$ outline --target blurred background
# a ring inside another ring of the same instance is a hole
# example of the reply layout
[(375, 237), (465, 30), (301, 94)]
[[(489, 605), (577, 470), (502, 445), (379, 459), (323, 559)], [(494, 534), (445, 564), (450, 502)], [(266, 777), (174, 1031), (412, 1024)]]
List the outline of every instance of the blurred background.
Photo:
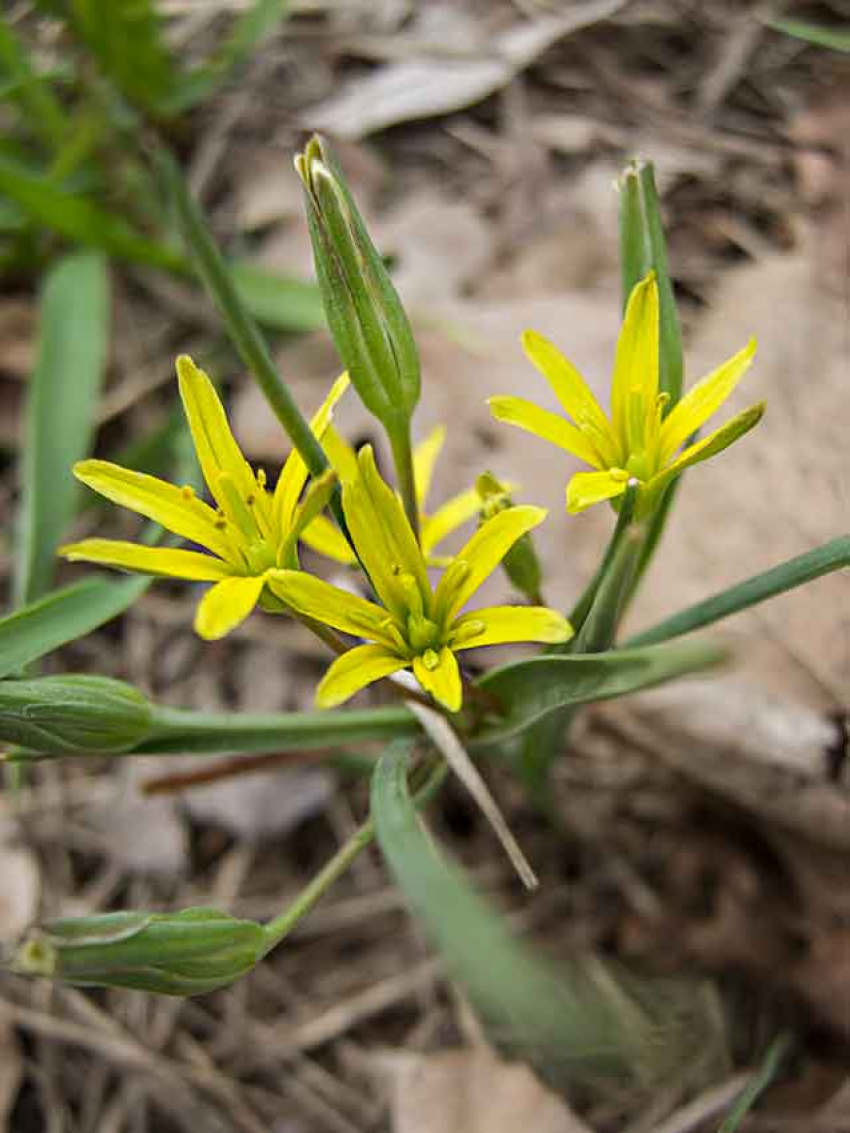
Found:
[[(551, 338), (605, 398), (620, 315), (616, 176), (635, 154), (654, 161), (686, 342), (686, 383), (694, 381), (757, 335), (760, 353), (732, 408), (767, 398), (766, 420), (744, 441), (686, 478), (662, 548), (630, 617), (635, 629), (847, 530), (850, 296), (850, 4), (666, 0), (31, 0), (6, 0), (0, 21), (0, 564), (8, 611), (83, 573), (54, 561), (54, 546), (70, 535), (134, 536), (137, 523), (74, 487), (69, 464), (88, 453), (180, 481), (191, 474), (172, 361), (186, 351), (219, 382), (247, 458), (277, 474), (289, 444), (238, 360), (184, 250), (150, 156), (155, 141), (170, 146), (303, 410), (312, 413), (340, 369), (319, 302), (293, 155), (314, 129), (329, 138), (411, 316), (422, 353), (423, 393), (415, 434), (449, 426), (430, 499), (432, 507), (488, 469), (519, 484), (515, 497), (552, 509), (540, 539), (550, 605), (570, 606), (593, 570), (613, 523), (605, 507), (565, 520), (562, 498), (572, 459), (489, 418), (486, 396), (516, 392), (554, 408), (548, 387), (522, 356), (520, 334), (530, 326)], [(715, 1132), (745, 1072), (779, 1033), (793, 1033), (793, 1049), (746, 1130), (839, 1133), (850, 1128), (850, 798), (840, 729), (850, 670), (847, 576), (834, 575), (737, 618), (722, 633), (736, 645), (737, 669), (719, 680), (646, 695), (584, 714), (556, 778), (558, 829), (542, 821), (514, 781), (491, 768), (494, 789), (542, 880), (537, 896), (524, 895), (462, 792), (446, 790), (432, 820), (482, 888), (554, 956), (595, 955), (702, 989), (698, 1050), (654, 1084), (577, 1081), (547, 1056), (546, 1086), (520, 1063), (500, 1066), (495, 1055), (442, 974), (376, 855), (364, 856), (273, 959), (230, 990), (187, 1003), (124, 993), (86, 995), (0, 976), (0, 1127), (18, 1133), (392, 1130), (396, 1133), (518, 1129), (644, 1133)], [(253, 918), (274, 915), (353, 830), (366, 809), (366, 785), (284, 753), (249, 774), (172, 757), (108, 766), (80, 760), (39, 768), (0, 794), (0, 938), (12, 939), (37, 915), (213, 903)], [(158, 582), (118, 619), (47, 658), (41, 672), (95, 672), (125, 678), (163, 702), (216, 711), (307, 708), (327, 658), (287, 621), (257, 614), (223, 642), (203, 644), (191, 629), (196, 587)], [(349, 396), (337, 418), (350, 441), (381, 443), (373, 423)]]

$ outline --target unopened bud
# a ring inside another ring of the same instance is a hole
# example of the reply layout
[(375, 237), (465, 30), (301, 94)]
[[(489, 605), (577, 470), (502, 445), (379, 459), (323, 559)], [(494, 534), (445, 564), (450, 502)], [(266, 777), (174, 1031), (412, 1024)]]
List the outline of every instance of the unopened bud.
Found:
[(420, 395), (420, 369), (415, 343), (404, 308), (380, 257), (369, 236), (343, 176), (325, 142), (315, 135), (294, 162), (304, 186), (308, 221), (318, 279), (328, 323), (341, 358), (363, 403), (383, 424), (391, 438), (400, 427), (406, 427)]
[(6, 967), (15, 973), (48, 978), (78, 986), (127, 988), (174, 996), (200, 995), (228, 985), (251, 970), (267, 951), (267, 938), (262, 925), (209, 908), (191, 908), (170, 915), (130, 911), (48, 921), (32, 929), (14, 951)]
[(28, 750), (19, 754), (22, 759), (35, 752), (44, 756), (78, 754), (105, 754), (122, 752), (132, 748), (148, 734), (152, 719), (152, 708), (144, 696), (133, 686), (115, 679), (91, 675), (46, 676), (31, 680), (5, 680), (0, 683), (0, 741), (19, 745)]

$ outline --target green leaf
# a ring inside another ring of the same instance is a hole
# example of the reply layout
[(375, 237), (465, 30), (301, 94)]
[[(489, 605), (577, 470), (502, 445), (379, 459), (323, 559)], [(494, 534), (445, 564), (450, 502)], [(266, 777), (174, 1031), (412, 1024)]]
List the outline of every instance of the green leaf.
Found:
[(5, 194), (38, 223), (71, 240), (94, 247), (126, 260), (183, 274), (187, 271), (185, 261), (173, 250), (138, 233), (120, 216), (100, 207), (87, 198), (65, 192), (49, 182), (43, 175), (35, 174), (21, 164), (0, 155), (0, 194)]
[(376, 766), (372, 781), (371, 810), (381, 850), (402, 891), (471, 1003), (483, 1015), (496, 1039), (542, 1061), (570, 1068), (571, 1073), (634, 1070), (657, 1054), (659, 1034), (643, 1010), (620, 989), (610, 990), (612, 982), (596, 984), (576, 961), (556, 969), (509, 933), (505, 919), (476, 894), (458, 869), (444, 860), (420, 825), (406, 781), (407, 744), (394, 744)]
[(247, 62), (263, 41), (271, 35), (281, 20), (288, 15), (291, 0), (255, 0), (234, 22), (230, 32), (223, 44), (206, 63), (179, 77), (170, 100), (171, 109), (176, 112), (182, 112), (204, 101), (221, 86), (238, 67)]
[(0, 620), (0, 678), (23, 668), (53, 650), (92, 631), (121, 613), (140, 597), (150, 583), (148, 578), (134, 578), (123, 580), (91, 578), (56, 591)]
[(32, 64), (25, 48), (15, 35), (7, 20), (0, 20), (0, 79), (10, 87), (2, 97), (14, 100), (24, 115), (26, 127), (40, 138), (51, 149), (60, 146), (66, 139), (68, 125), (63, 108), (42, 76), (37, 73)]
[(325, 325), (324, 311), (319, 291), (314, 283), (283, 276), (255, 264), (241, 260), (236, 260), (229, 263), (229, 273), (239, 297), (253, 317), (269, 327), (287, 331), (307, 331), (316, 329)]
[(78, 487), (72, 475), (72, 464), (89, 454), (105, 367), (109, 332), (109, 298), (106, 265), (101, 257), (93, 253), (80, 253), (59, 261), (47, 276), (41, 299), (38, 361), (30, 381), (21, 473), (20, 534), (16, 592), (17, 603), (33, 602), (50, 588), (54, 571), (55, 551), (74, 514)]
[(101, 71), (130, 103), (142, 109), (156, 113), (168, 102), (174, 83), (175, 68), (164, 42), (159, 14), (153, 0), (75, 0), (67, 0), (62, 15), (75, 35), (85, 46)]
[(747, 608), (839, 569), (850, 567), (850, 536), (842, 536), (731, 587), (675, 614), (654, 626), (630, 638), (626, 644), (629, 648), (652, 645), (683, 635), (737, 613)]
[(842, 52), (850, 52), (850, 28), (833, 28), (805, 21), (790, 19), (776, 19), (767, 21), (768, 26), (814, 45), (836, 50)]
[(513, 663), (486, 674), (478, 683), (480, 688), (501, 703), (505, 712), (504, 717), (491, 719), (476, 737), (477, 741), (501, 741), (528, 728), (551, 713), (566, 707), (614, 698), (690, 673), (716, 666), (726, 659), (727, 651), (712, 642), (685, 642), (674, 645), (664, 645), (596, 654), (538, 657)]

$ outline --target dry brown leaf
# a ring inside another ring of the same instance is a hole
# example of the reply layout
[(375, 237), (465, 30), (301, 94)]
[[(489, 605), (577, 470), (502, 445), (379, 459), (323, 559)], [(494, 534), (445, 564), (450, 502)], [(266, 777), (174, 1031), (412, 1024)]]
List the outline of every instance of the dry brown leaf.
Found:
[(524, 1064), (503, 1062), (487, 1046), (480, 1045), (472, 1048), (429, 1054), (397, 1051), (375, 1054), (374, 1069), (388, 1092), (393, 1133), (515, 1133), (523, 1128), (537, 1133), (590, 1133), (588, 1127), (575, 1116), (561, 1099), (541, 1083)]
[(461, 56), (441, 53), (390, 63), (352, 84), (340, 94), (307, 110), (301, 119), (305, 127), (326, 131), (334, 137), (357, 139), (397, 123), (445, 114), (475, 104), (502, 87), (562, 37), (610, 17), (625, 5), (626, 0), (590, 0), (566, 15), (545, 17), (515, 25), (494, 38), (486, 53), (478, 49)]

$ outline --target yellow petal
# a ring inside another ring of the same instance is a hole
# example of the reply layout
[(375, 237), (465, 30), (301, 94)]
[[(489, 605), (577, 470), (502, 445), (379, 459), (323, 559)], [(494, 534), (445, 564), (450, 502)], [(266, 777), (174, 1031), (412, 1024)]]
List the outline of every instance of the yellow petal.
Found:
[(409, 597), (405, 584), (407, 578), (413, 579), (419, 591), (426, 614), (430, 607), (431, 595), (424, 558), (397, 496), (383, 480), (377, 471), (371, 446), (367, 445), (358, 454), (358, 477), (343, 485), (343, 508), (350, 532), (359, 555), (380, 598), (391, 611), (404, 618), (409, 607)]
[(615, 475), (610, 470), (590, 473), (577, 473), (569, 481), (566, 494), (567, 510), (572, 514), (578, 513), (598, 502), (615, 497), (625, 492), (629, 477), (622, 469), (617, 471), (621, 474)]
[(181, 578), (194, 581), (216, 581), (231, 576), (232, 570), (227, 564), (212, 556), (190, 551), (150, 547), (129, 542), (94, 538), (60, 547), (57, 553), (71, 561), (82, 561), (150, 575)]
[(435, 619), (445, 622), (453, 617), (499, 564), (512, 545), (524, 534), (542, 522), (547, 513), (545, 509), (526, 505), (506, 509), (485, 522), (461, 549), (441, 578), (435, 592)]
[(134, 471), (106, 461), (91, 459), (74, 464), (74, 475), (83, 483), (114, 503), (132, 510), (162, 525), (170, 531), (191, 541), (203, 545), (222, 558), (229, 559), (233, 557), (235, 549), (222, 531), (215, 526), (217, 517), (213, 509), (195, 496), (191, 488), (181, 488), (155, 477)]
[(272, 570), (267, 573), (267, 580), (270, 590), (299, 614), (328, 625), (344, 632), (377, 640), (384, 640), (386, 636), (382, 626), (388, 619), (387, 611), (374, 603), (332, 585), (303, 571)]
[(423, 552), (428, 558), (436, 546), (453, 531), (469, 520), (478, 515), (481, 508), (481, 497), (475, 489), (470, 489), (451, 498), (431, 515), (422, 519), (420, 538)]
[(421, 687), (452, 713), (460, 710), (462, 703), (462, 685), (458, 663), (451, 649), (443, 646), (439, 652), (428, 650), (420, 657), (415, 657), (413, 661), (413, 672)]
[(594, 467), (599, 467), (599, 457), (594, 447), (581, 431), (559, 415), (543, 409), (524, 399), (511, 396), (497, 396), (487, 399), (491, 413), (497, 420), (517, 426), (565, 450)]
[(437, 426), (422, 443), (416, 446), (413, 456), (414, 478), (419, 509), (423, 511), (430, 488), (434, 466), (444, 443), (446, 431), (444, 426)]
[(528, 358), (546, 379), (567, 414), (578, 424), (588, 419), (598, 432), (609, 437), (612, 449), (616, 450), (616, 443), (610, 433), (608, 420), (593, 393), (576, 368), (553, 344), (542, 335), (532, 330), (527, 330), (522, 337), (523, 347)]
[(253, 610), (260, 596), (265, 582), (264, 576), (231, 577), (219, 582), (208, 590), (197, 607), (194, 625), (195, 631), (205, 640), (217, 640), (224, 636), (241, 623)]
[[(280, 473), (273, 497), (273, 511), (280, 536), (285, 538), (291, 527), (295, 509), (307, 479), (308, 471), (306, 464), (297, 449), (292, 449)], [(311, 420), (311, 430), (321, 440), (329, 427), (334, 407), (348, 387), (349, 381), (347, 373), (343, 373), (332, 386), (327, 396)]]
[(555, 610), (543, 607), (501, 606), (480, 609), (464, 615), (455, 621), (452, 628), (452, 649), (458, 650), (490, 645), (519, 642), (562, 643), (573, 637), (573, 629), (569, 622)]
[(662, 423), (660, 437), (661, 449), (659, 463), (662, 468), (672, 457), (681, 444), (706, 422), (731, 394), (749, 367), (756, 352), (756, 340), (751, 339), (748, 345), (719, 367), (696, 383), (676, 405)]
[(371, 644), (356, 647), (343, 654), (334, 661), (317, 688), (316, 703), (319, 708), (330, 708), (341, 704), (370, 683), (405, 668), (409, 662), (384, 646)]
[(627, 428), (628, 424), (629, 404), (635, 390), (639, 391), (645, 415), (656, 411), (659, 371), (659, 313), (658, 290), (654, 272), (650, 273), (631, 291), (618, 341), (612, 384), (611, 402), (613, 430), (620, 443), (628, 451)]
[(341, 483), (356, 478), (358, 473), (357, 457), (353, 448), (337, 431), (332, 423), (327, 429), (322, 439), (322, 444), (331, 465), (337, 470)]
[(353, 565), (357, 561), (348, 543), (333, 522), (325, 516), (319, 516), (306, 528), (301, 537), (303, 541), (314, 550), (340, 563), (347, 565)]
[(724, 450), (756, 425), (764, 414), (765, 402), (760, 402), (739, 414), (714, 432), (688, 448), (671, 464), (648, 481), (646, 485), (646, 492), (657, 492), (665, 488), (672, 479), (690, 466), (706, 460)]
[(231, 432), (223, 406), (209, 377), (186, 355), (180, 355), (176, 363), (181, 397), (202, 471), (210, 492), (227, 513), (227, 504), (220, 492), (219, 481), (222, 473), (229, 477), (244, 500), (257, 493), (258, 487), (253, 473)]

